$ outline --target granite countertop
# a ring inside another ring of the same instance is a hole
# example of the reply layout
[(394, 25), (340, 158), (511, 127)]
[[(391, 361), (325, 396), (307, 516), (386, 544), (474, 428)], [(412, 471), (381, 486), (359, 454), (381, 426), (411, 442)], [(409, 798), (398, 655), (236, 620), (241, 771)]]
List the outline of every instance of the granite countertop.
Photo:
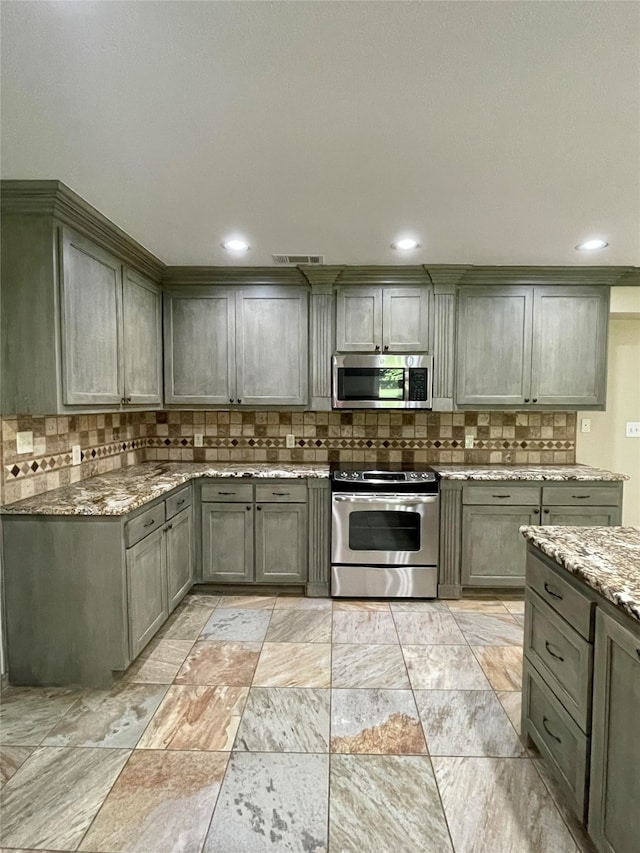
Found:
[(538, 548), (546, 555), (633, 618), (640, 623), (640, 527), (579, 527), (527, 526), (520, 529), (526, 540)]
[(621, 481), (630, 479), (628, 475), (613, 472), (585, 465), (574, 464), (574, 465), (483, 465), (476, 466), (470, 465), (434, 465), (433, 468), (440, 473), (442, 479), (455, 480), (493, 481), (499, 480), (546, 481)]
[(216, 478), (223, 477), (237, 478), (244, 477), (271, 478), (329, 478), (329, 466), (325, 464), (239, 463), (145, 462), (123, 469), (94, 477), (4, 506), (1, 511), (5, 514), (51, 515), (87, 515), (120, 516), (138, 508), (152, 500), (193, 479), (204, 477)]

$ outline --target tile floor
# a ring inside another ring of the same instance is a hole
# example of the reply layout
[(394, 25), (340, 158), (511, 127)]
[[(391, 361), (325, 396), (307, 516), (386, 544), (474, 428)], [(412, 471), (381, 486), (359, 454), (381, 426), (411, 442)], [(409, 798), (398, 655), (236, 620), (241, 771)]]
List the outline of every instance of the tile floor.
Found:
[(189, 596), (139, 658), (110, 690), (7, 688), (0, 711), (1, 850), (94, 851), (101, 853), (252, 853), (264, 850), (345, 853), (574, 853), (592, 848), (563, 804), (536, 753), (525, 749), (519, 739), (523, 604), (519, 601), (383, 602), (252, 596), (211, 596), (197, 592)]

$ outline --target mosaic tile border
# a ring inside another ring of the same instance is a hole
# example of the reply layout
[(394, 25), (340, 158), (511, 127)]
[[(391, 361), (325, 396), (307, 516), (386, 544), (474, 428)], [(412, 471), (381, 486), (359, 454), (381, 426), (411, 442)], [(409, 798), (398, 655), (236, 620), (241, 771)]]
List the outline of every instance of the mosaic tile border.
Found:
[[(19, 464), (17, 462), (10, 465), (5, 465), (5, 476), (13, 480), (70, 467), (72, 463), (72, 456), (70, 452), (46, 457), (32, 459)], [(132, 451), (144, 447), (147, 439), (136, 439), (136, 440), (99, 446), (81, 452), (81, 463), (92, 461), (96, 459), (119, 455), (124, 452)]]

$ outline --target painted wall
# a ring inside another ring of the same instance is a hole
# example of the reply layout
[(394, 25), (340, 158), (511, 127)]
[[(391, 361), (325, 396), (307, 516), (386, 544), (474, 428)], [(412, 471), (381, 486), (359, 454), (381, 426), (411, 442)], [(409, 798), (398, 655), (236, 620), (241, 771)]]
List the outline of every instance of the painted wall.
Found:
[[(632, 478), (624, 485), (623, 525), (640, 526), (640, 438), (625, 438), (626, 421), (640, 421), (640, 288), (614, 288), (613, 291), (627, 291), (621, 294), (612, 293), (612, 313), (610, 319), (609, 338), (607, 409), (603, 412), (578, 413), (578, 426), (576, 440), (576, 461), (627, 474)], [(580, 432), (580, 422), (583, 417), (591, 418), (591, 432), (587, 434)]]

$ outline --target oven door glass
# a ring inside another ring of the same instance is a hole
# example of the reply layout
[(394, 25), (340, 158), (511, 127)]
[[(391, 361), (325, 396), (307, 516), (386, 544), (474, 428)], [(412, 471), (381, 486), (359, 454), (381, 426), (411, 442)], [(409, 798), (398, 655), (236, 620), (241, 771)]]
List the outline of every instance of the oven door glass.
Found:
[(400, 401), (404, 400), (404, 368), (384, 367), (350, 367), (346, 368), (338, 368), (338, 399), (345, 401), (382, 401), (387, 400)]
[(357, 494), (337, 493), (332, 496), (332, 562), (344, 564), (395, 565), (436, 565), (438, 556), (439, 504), (438, 495), (416, 495), (388, 496), (361, 493)]

